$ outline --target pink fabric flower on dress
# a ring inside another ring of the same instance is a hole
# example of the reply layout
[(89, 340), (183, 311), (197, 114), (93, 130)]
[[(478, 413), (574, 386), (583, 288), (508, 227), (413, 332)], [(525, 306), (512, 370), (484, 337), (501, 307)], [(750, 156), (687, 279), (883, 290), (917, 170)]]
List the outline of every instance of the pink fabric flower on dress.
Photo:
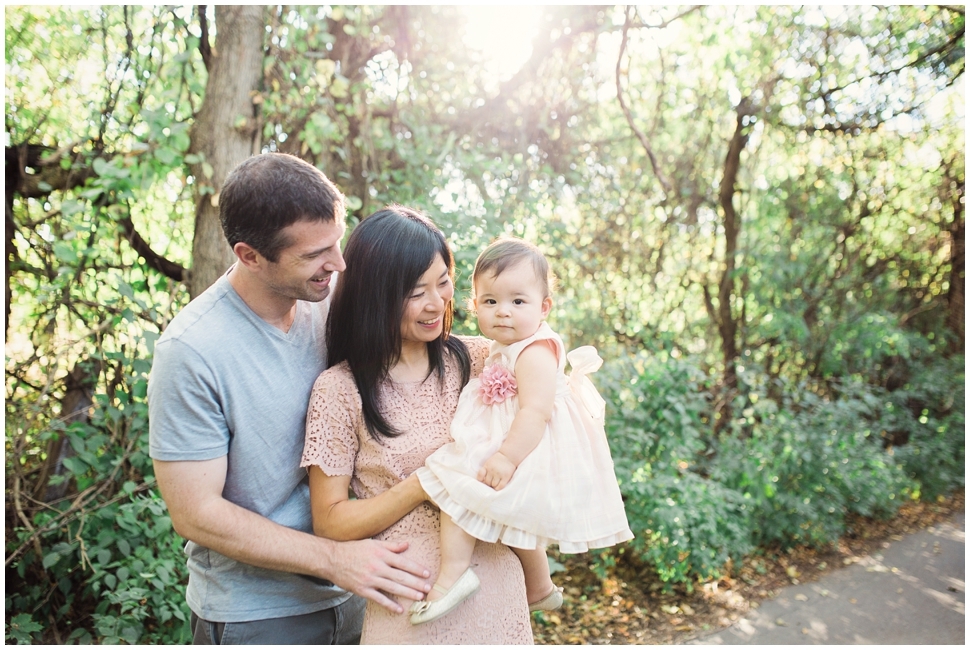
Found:
[(494, 364), (485, 368), (480, 375), (479, 394), (484, 404), (489, 405), (498, 404), (515, 395), (517, 391), (517, 385), (514, 375), (504, 365)]

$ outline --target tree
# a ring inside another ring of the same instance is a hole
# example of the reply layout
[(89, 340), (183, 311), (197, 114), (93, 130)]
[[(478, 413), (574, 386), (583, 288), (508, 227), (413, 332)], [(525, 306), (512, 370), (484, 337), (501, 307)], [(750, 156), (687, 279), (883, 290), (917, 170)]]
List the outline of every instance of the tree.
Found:
[[(196, 217), (193, 238), (190, 295), (196, 297), (222, 275), (234, 259), (223, 234), (218, 211), (218, 194), (228, 173), (243, 160), (260, 151), (261, 135), (258, 125), (259, 105), (265, 30), (264, 7), (256, 5), (232, 6), (218, 5), (215, 10), (218, 36), (214, 47), (199, 41), (208, 73), (203, 103), (193, 122), (189, 152), (199, 161), (189, 166), (193, 174), (200, 182), (196, 183)], [(205, 16), (200, 11), (200, 19), (204, 24)]]

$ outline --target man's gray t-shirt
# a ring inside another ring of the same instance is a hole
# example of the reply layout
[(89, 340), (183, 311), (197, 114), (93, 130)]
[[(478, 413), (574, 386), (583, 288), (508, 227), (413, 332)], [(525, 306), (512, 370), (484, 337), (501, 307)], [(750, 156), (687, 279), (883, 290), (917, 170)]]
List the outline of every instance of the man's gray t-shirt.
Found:
[[(312, 526), (307, 473), (299, 466), (304, 443), (306, 410), (313, 382), (325, 368), (325, 325), (330, 299), (320, 303), (298, 301), (295, 320), (286, 334), (262, 320), (244, 303), (224, 275), (176, 316), (156, 343), (148, 390), (151, 458), (163, 461), (205, 461), (229, 455), (224, 498), (284, 526), (310, 533)], [(241, 563), (190, 541), (186, 546), (190, 576), (186, 597), (189, 607), (203, 619), (221, 622), (249, 621), (303, 614), (337, 606), (351, 595), (328, 582), (313, 577), (268, 570)]]

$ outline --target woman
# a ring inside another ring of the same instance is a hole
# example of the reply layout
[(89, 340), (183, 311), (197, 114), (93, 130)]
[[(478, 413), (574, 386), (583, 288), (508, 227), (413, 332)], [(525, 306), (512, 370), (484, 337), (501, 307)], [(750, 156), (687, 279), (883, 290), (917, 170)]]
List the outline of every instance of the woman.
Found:
[[(427, 456), (450, 440), (449, 428), (462, 386), (480, 373), (488, 351), (488, 341), (479, 338), (461, 339), (450, 337), (453, 293), (453, 257), (441, 232), (425, 216), (402, 206), (392, 206), (367, 217), (352, 233), (345, 251), (346, 268), (335, 288), (328, 326), (328, 357), (331, 367), (317, 379), (310, 399), (303, 467), (308, 465), (315, 534), (338, 540), (375, 538), (409, 542), (408, 556), (433, 570), (439, 566), (439, 511), (429, 504), (413, 471), (423, 466)], [(521, 565), (515, 555), (503, 545), (478, 542), (472, 562), (481, 580), (481, 589), (446, 616), (425, 625), (410, 626), (407, 614), (396, 615), (369, 602), (361, 644), (532, 644), (532, 637)], [(357, 500), (348, 499), (348, 488), (352, 488)]]

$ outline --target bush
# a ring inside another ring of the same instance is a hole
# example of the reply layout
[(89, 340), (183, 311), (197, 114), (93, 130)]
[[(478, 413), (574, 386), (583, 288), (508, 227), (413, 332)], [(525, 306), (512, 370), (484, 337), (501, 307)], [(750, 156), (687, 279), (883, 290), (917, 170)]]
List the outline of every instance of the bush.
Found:
[(965, 386), (964, 357), (960, 355), (949, 359), (941, 358), (915, 371), (907, 384), (888, 395), (883, 413), (877, 425), (890, 445), (890, 450), (906, 473), (917, 485), (916, 497), (933, 498), (965, 485)]
[(801, 399), (780, 411), (772, 401), (747, 397), (755, 403), (742, 410), (743, 426), (735, 422), (730, 432), (722, 437), (718, 446), (717, 461), (712, 467), (712, 478), (742, 493), (750, 510), (755, 544), (791, 546), (795, 544), (822, 545), (835, 541), (843, 532), (846, 513), (853, 512), (866, 516), (892, 516), (911, 490), (911, 484), (893, 458), (882, 449), (881, 441), (867, 424), (878, 398), (859, 387), (860, 393), (835, 400), (824, 400), (806, 391), (795, 394)]
[(746, 506), (740, 493), (697, 474), (697, 464), (707, 448), (704, 435), (709, 419), (705, 374), (689, 362), (662, 363), (642, 357), (629, 362), (614, 364), (597, 376), (611, 405), (608, 410), (607, 432), (630, 526), (636, 537), (628, 546), (641, 560), (653, 566), (665, 584), (684, 583), (691, 589), (693, 581), (715, 576), (728, 559), (739, 559), (750, 550), (750, 532)]
[[(717, 438), (712, 431), (712, 401), (705, 374), (689, 361), (662, 362), (643, 356), (610, 365), (596, 376), (608, 401), (607, 431), (630, 526), (637, 537), (627, 547), (636, 557), (653, 566), (664, 583), (686, 583), (715, 576), (728, 559), (738, 559), (756, 545), (824, 545), (839, 539), (849, 513), (870, 517), (892, 517), (906, 499), (939, 495), (962, 484), (964, 463), (962, 359), (937, 362), (917, 372), (904, 388), (894, 392), (859, 381), (829, 382), (824, 398), (803, 385), (774, 386), (781, 403), (768, 398), (769, 379), (751, 368), (740, 375), (739, 394), (732, 406), (732, 416)], [(904, 430), (907, 443), (894, 447), (888, 440)]]
[[(137, 485), (130, 483), (123, 486), (121, 496), (131, 498), (127, 503), (113, 503), (89, 512), (77, 521), (68, 525), (65, 533), (45, 537), (46, 554), (41, 560), (43, 571), (67, 601), (53, 613), (63, 626), (74, 628), (65, 640), (86, 643), (188, 643), (188, 611), (184, 599), (185, 565), (181, 540), (174, 532), (163, 502), (154, 491), (145, 496), (132, 495)], [(35, 611), (39, 590), (22, 590), (7, 597), (8, 611)], [(35, 559), (29, 555), (15, 565), (19, 577), (25, 579), (36, 572)]]
[(691, 472), (679, 474), (655, 474), (648, 476), (644, 473), (621, 485), (630, 525), (636, 536), (629, 547), (643, 561), (653, 566), (661, 580), (666, 584), (683, 583), (691, 592), (694, 581), (717, 577), (729, 559), (738, 560), (751, 550), (750, 522), (743, 497), (738, 492)]
[[(145, 396), (149, 361), (105, 354), (118, 370), (112, 389), (95, 395), (89, 423), (76, 422), (66, 427), (53, 420), (42, 432), (12, 423), (8, 409), (8, 433), (41, 440), (63, 435), (72, 450), (63, 460), (64, 473), (55, 475), (51, 483), (66, 486), (68, 497), (36, 509), (30, 516), (31, 528), (21, 526), (7, 532), (7, 554), (22, 553), (8, 566), (5, 603), (7, 614), (5, 638), (16, 643), (50, 642), (113, 643), (187, 643), (189, 611), (184, 601), (186, 570), (182, 539), (174, 531), (163, 501), (155, 490), (151, 461), (147, 453), (148, 432)], [(28, 456), (12, 462), (39, 462), (40, 456)], [(11, 461), (11, 448), (8, 444), (8, 474)]]

